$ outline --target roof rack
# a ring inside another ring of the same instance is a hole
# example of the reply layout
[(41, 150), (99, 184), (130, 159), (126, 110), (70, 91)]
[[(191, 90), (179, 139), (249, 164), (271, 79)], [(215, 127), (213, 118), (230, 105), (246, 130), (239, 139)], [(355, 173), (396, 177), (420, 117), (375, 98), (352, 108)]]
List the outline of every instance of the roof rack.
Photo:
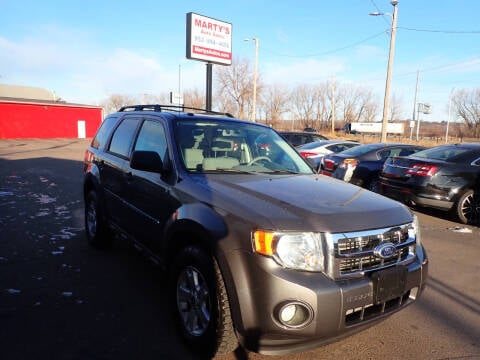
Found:
[(183, 105), (172, 105), (150, 104), (143, 104), (139, 105), (131, 105), (122, 107), (117, 111), (121, 112), (132, 111), (156, 111), (154, 112), (170, 111), (185, 112), (185, 110), (192, 110), (206, 114), (222, 115), (233, 118), (234, 117), (232, 114), (225, 112), (219, 112), (200, 108), (181, 106)]

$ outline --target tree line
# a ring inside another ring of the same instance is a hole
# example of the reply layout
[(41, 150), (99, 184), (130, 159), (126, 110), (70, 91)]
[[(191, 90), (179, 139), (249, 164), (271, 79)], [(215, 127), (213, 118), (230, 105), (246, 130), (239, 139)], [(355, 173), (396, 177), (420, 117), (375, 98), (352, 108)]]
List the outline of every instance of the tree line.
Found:
[[(211, 103), (214, 110), (230, 113), (239, 118), (252, 119), (280, 129), (300, 129), (311, 127), (321, 130), (332, 130), (336, 122), (372, 122), (382, 112), (381, 104), (383, 100), (376, 97), (369, 88), (348, 83), (339, 83), (333, 79), (315, 84), (301, 84), (290, 87), (281, 83), (268, 84), (263, 81), (261, 74), (257, 78), (256, 114), (252, 114), (254, 73), (248, 59), (236, 59), (231, 66), (214, 66), (214, 95)], [(451, 94), (451, 115), (460, 119), (475, 137), (480, 137), (480, 88), (471, 90), (460, 89)], [(102, 104), (106, 115), (115, 111), (122, 106), (140, 103), (170, 103), (169, 92), (155, 95), (147, 94), (136, 96), (121, 94), (110, 95)], [(189, 89), (183, 92), (184, 105), (190, 107), (205, 108), (205, 93), (197, 89)], [(406, 119), (402, 113), (399, 99), (394, 95), (390, 99), (389, 121), (401, 121)]]

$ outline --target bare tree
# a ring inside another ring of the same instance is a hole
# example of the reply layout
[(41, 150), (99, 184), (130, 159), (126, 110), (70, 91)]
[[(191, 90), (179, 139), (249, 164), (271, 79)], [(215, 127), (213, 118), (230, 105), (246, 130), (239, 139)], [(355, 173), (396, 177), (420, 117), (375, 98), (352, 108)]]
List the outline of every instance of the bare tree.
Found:
[(302, 128), (311, 127), (314, 120), (317, 108), (316, 104), (317, 102), (317, 97), (316, 90), (313, 86), (309, 85), (299, 85), (292, 90), (291, 100), (292, 102), (292, 114), (294, 122), (296, 122), (291, 125), (295, 126), (294, 124), (298, 122), (301, 124)]
[(330, 128), (332, 114), (332, 110), (331, 97), (332, 95), (329, 84), (327, 82), (321, 83), (316, 86), (314, 92), (316, 99), (315, 121), (312, 127), (319, 129)]
[[(231, 112), (241, 118), (245, 118), (249, 117), (252, 108), (253, 80), (254, 75), (249, 62), (247, 59), (239, 60), (237, 59), (233, 61), (231, 66), (226, 66), (218, 67), (216, 72), (217, 94), (216, 98), (218, 107), (225, 111)], [(257, 76), (257, 97), (261, 98), (262, 86), (260, 76)]]
[(138, 101), (136, 101), (134, 97), (128, 95), (116, 94), (112, 94), (114, 95), (110, 95), (107, 99), (102, 102), (101, 106), (103, 107), (104, 113), (106, 115), (118, 111), (121, 107), (138, 103)]
[(274, 127), (278, 127), (281, 121), (284, 114), (288, 112), (289, 104), (289, 94), (288, 89), (284, 86), (277, 84), (266, 86), (262, 100), (262, 105), (265, 115), (267, 123)]
[(340, 108), (339, 110), (343, 113), (343, 118), (345, 122), (355, 122), (364, 121), (366, 122), (373, 121), (377, 111), (378, 107), (371, 90), (361, 87), (342, 85), (344, 86), (339, 87), (338, 96)]
[(389, 112), (390, 114), (389, 121), (393, 121), (398, 120), (402, 117), (401, 104), (401, 99), (399, 99), (395, 94), (391, 97), (390, 102), (390, 107)]
[(365, 106), (363, 113), (363, 121), (368, 122), (373, 122), (378, 112), (378, 103), (374, 102), (372, 98), (372, 101), (369, 101)]
[(338, 95), (341, 106), (341, 110), (343, 114), (343, 118), (345, 122), (355, 122), (359, 121), (359, 117), (357, 112), (357, 108), (360, 101), (360, 92), (358, 88), (351, 86), (341, 85), (343, 86), (339, 87)]
[(480, 137), (480, 88), (476, 88), (471, 90), (463, 89), (455, 91), (452, 97), (452, 102), (456, 112), (457, 116), (461, 118), (464, 122), (471, 133), (473, 133), (476, 138)]
[(185, 91), (183, 95), (184, 99), (184, 105), (188, 107), (199, 108), (205, 108), (205, 95), (200, 92), (197, 88), (194, 89)]

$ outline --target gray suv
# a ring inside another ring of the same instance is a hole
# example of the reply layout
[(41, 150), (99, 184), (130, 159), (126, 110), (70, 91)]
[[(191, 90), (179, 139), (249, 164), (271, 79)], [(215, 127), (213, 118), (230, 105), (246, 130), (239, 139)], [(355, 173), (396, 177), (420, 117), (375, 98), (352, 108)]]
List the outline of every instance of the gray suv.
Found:
[(84, 172), (85, 228), (88, 241), (95, 247), (108, 247), (113, 237), (131, 240), (169, 273), (169, 282), (165, 284), (181, 336), (197, 353), (209, 356), (232, 351), (240, 345), (252, 351), (269, 354), (303, 351), (362, 330), (413, 303), (421, 294), (427, 279), (428, 259), (421, 242), (416, 218), (409, 209), (397, 202), (345, 182), (316, 174), (295, 149), (274, 130), (266, 126), (217, 114), (186, 112), (160, 105), (137, 105), (123, 108), (106, 118), (85, 153)]

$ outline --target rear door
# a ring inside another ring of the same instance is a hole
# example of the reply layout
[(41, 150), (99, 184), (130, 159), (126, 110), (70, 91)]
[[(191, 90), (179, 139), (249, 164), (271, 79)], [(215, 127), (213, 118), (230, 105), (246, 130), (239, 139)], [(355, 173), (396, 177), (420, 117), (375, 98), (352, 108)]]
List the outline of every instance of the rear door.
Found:
[(126, 188), (126, 182), (125, 171), (128, 166), (129, 160), (129, 156), (140, 121), (139, 117), (125, 116), (119, 123), (112, 136), (103, 158), (99, 163), (99, 167), (101, 172), (101, 179), (105, 194), (105, 206), (112, 220), (118, 224), (122, 224), (127, 212), (125, 204)]

